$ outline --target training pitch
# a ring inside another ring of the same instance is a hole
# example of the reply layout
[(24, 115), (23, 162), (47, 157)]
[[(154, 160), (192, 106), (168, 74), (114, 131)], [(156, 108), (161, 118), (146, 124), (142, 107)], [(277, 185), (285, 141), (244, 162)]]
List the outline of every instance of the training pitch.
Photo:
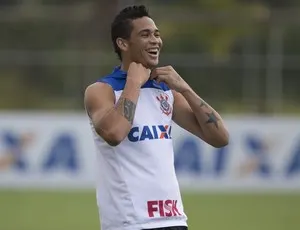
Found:
[[(189, 230), (299, 230), (300, 222), (300, 194), (295, 193), (291, 194), (220, 194), (214, 193), (212, 194), (208, 193), (183, 193), (183, 199), (185, 206), (185, 211), (189, 218)], [(91, 191), (61, 192), (26, 191), (0, 190), (0, 230), (80, 230), (84, 229), (89, 230), (99, 230), (99, 224), (95, 197), (95, 193)]]

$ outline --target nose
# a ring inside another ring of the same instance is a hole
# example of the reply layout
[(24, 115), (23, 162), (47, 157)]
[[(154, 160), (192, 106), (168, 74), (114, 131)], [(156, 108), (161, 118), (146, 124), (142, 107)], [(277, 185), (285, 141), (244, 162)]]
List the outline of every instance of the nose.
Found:
[(153, 44), (159, 44), (161, 40), (160, 38), (155, 36), (156, 35), (152, 35), (150, 38), (150, 43)]

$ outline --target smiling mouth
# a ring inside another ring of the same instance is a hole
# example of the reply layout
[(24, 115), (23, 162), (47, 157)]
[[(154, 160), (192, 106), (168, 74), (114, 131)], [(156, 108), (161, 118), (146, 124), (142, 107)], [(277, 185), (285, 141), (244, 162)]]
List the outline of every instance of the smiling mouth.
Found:
[(148, 56), (150, 56), (154, 58), (158, 57), (159, 51), (160, 50), (156, 48), (154, 49), (149, 49), (145, 51), (150, 55)]

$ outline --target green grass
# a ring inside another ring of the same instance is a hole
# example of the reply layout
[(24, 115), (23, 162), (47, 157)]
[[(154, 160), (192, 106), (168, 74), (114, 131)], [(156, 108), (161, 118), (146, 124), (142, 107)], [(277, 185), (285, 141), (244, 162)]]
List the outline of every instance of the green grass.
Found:
[[(189, 230), (296, 230), (300, 229), (300, 194), (215, 194), (201, 193), (202, 194), (185, 193), (183, 197), (186, 212), (189, 218)], [(52, 192), (30, 191), (15, 191), (5, 190), (0, 192), (0, 230), (99, 230), (99, 224), (94, 192)]]

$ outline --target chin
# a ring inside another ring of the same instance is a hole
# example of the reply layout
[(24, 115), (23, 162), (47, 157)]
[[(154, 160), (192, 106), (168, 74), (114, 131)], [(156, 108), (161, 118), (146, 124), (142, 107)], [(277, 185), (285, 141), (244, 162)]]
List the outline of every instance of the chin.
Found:
[(156, 67), (159, 63), (158, 59), (157, 61), (150, 60), (152, 61), (148, 61), (146, 65), (147, 65), (148, 68), (152, 68)]

